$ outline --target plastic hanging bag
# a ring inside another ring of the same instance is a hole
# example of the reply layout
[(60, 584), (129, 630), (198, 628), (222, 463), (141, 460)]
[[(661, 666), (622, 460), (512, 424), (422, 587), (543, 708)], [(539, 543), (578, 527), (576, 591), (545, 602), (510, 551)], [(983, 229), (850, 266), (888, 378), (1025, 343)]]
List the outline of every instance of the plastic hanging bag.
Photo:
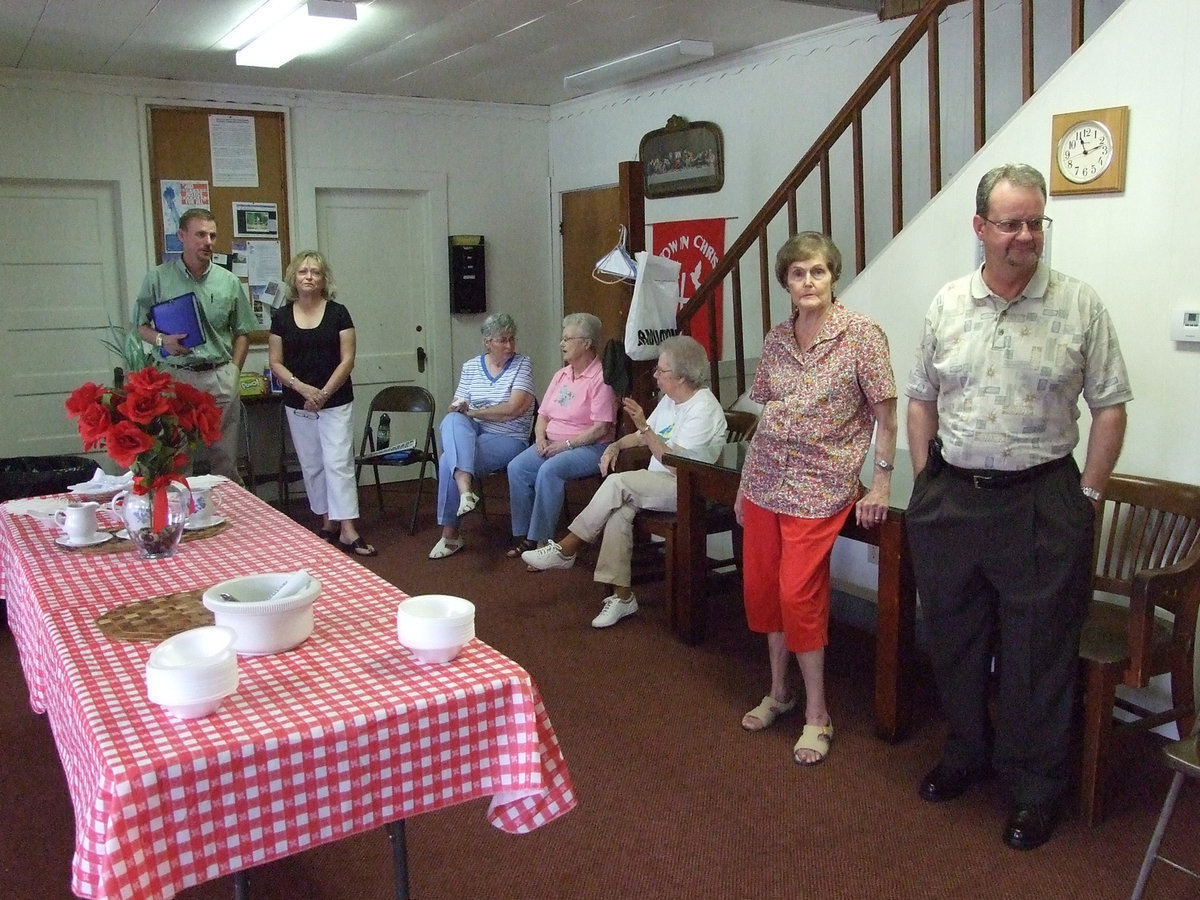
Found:
[(637, 274), (626, 327), (624, 344), (627, 355), (633, 360), (652, 360), (657, 358), (659, 345), (669, 337), (679, 334), (677, 315), (680, 302), (679, 283), (681, 264), (673, 260), (640, 251), (636, 254)]

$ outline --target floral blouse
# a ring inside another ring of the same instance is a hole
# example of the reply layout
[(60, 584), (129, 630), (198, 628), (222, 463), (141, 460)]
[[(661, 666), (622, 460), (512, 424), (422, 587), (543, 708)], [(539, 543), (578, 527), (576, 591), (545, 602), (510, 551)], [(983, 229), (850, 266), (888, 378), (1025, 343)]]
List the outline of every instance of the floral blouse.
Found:
[(758, 506), (780, 514), (806, 518), (825, 518), (853, 503), (860, 494), (860, 473), (874, 433), (873, 404), (897, 397), (887, 338), (875, 321), (835, 302), (812, 347), (802, 352), (793, 334), (795, 315), (773, 328), (766, 338), (749, 398), (764, 405), (743, 469), (741, 485), (744, 495)]

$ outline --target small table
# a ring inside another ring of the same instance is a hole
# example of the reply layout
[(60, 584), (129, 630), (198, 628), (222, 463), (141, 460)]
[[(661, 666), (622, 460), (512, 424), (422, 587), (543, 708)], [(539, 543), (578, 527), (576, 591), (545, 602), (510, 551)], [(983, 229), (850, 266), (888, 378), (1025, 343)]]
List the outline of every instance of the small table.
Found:
[[(911, 462), (907, 451), (898, 449), (892, 481), (892, 505), (885, 521), (875, 528), (858, 527), (852, 511), (840, 535), (879, 548), (876, 648), (875, 707), (877, 734), (890, 741), (899, 740), (911, 716), (911, 673), (914, 645), (916, 589), (904, 526), (904, 511), (912, 490)], [(725, 444), (715, 461), (683, 451), (664, 455), (664, 463), (676, 469), (678, 498), (671, 605), (677, 635), (688, 644), (704, 640), (708, 601), (703, 590), (707, 569), (703, 516), (705, 501), (733, 505), (749, 443)], [(868, 484), (871, 477), (872, 453), (868, 453), (861, 478)]]
[[(449, 665), (422, 665), (396, 641), (395, 610), (404, 593), (241, 488), (225, 482), (215, 488), (220, 513), (232, 524), (223, 532), (185, 542), (170, 560), (141, 560), (133, 552), (65, 551), (36, 519), (0, 508), (0, 586), (34, 710), (46, 713), (62, 761), (75, 813), (76, 843), (70, 887), (79, 897), (157, 900), (187, 887), (374, 828), (388, 826), (393, 838), (406, 817), (478, 798), (492, 797), (488, 820), (506, 832), (527, 832), (568, 812), (577, 803), (567, 769), (538, 690), (522, 667), (476, 639)], [(240, 685), (213, 716), (177, 721), (146, 697), (145, 665), (154, 643), (111, 640), (98, 632), (96, 617), (122, 604), (209, 585), (239, 574), (306, 569), (323, 583), (314, 607), (315, 631), (302, 645), (282, 654), (239, 657)], [(102, 527), (119, 524), (105, 513)]]

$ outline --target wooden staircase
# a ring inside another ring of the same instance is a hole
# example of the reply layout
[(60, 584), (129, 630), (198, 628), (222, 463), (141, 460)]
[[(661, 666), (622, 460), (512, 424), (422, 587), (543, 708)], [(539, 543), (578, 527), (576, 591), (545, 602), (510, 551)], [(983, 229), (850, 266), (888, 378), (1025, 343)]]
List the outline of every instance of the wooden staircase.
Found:
[[(942, 50), (944, 13), (967, 2), (971, 4), (970, 48), (954, 47), (973, 61), (973, 145), (977, 152), (996, 129), (988, 127), (988, 59), (1021, 61), (1016, 70), (1023, 104), (1035, 92), (1035, 0), (1020, 0), (1019, 46), (1002, 46), (1000, 41), (987, 37), (985, 0), (929, 0), (726, 252), (713, 271), (678, 314), (680, 329), (687, 332), (694, 316), (707, 315), (711, 333), (716, 333), (715, 292), (723, 285), (728, 317), (732, 317), (738, 395), (745, 393), (747, 381), (743, 308), (751, 301), (756, 280), (761, 314), (761, 338), (773, 327), (769, 295), (774, 283), (773, 254), (786, 237), (805, 228), (818, 228), (828, 234), (853, 231), (853, 253), (843, 244), (844, 272), (854, 276), (868, 264), (868, 199), (875, 209), (887, 201), (876, 193), (868, 198), (864, 146), (864, 120), (871, 102), (886, 97), (890, 128), (890, 179), (882, 179), (874, 172), (871, 183), (890, 180), (890, 226), (893, 238), (903, 227), (905, 199), (904, 153), (924, 144), (928, 157), (928, 200), (941, 190), (943, 179), (942, 77), (944, 60), (950, 55)], [(905, 139), (902, 131), (903, 65), (924, 52), (924, 86), (928, 134), (926, 140)], [(1087, 0), (1065, 0), (1071, 13), (1053, 23), (1065, 31), (1070, 54), (1084, 41)], [(849, 223), (835, 222), (833, 179), (838, 166), (848, 166), (850, 185)], [(711, 360), (713, 390), (719, 394), (718, 359)], [(803, 209), (799, 197), (816, 195), (819, 214), (810, 201)], [(773, 227), (774, 241), (767, 236)], [(1062, 34), (1052, 36), (1061, 43)]]

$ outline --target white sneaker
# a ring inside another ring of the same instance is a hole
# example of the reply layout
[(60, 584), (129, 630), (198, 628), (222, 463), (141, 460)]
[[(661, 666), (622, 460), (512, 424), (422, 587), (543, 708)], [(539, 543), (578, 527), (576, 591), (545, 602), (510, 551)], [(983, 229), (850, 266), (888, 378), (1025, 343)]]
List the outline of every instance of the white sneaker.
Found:
[(635, 595), (631, 595), (627, 601), (623, 601), (614, 594), (606, 598), (601, 612), (592, 620), (591, 625), (595, 628), (603, 628), (612, 626), (625, 617), (632, 615), (638, 611), (638, 606)]
[(546, 545), (538, 549), (525, 551), (521, 555), (522, 560), (530, 567), (539, 570), (562, 569), (569, 569), (575, 564), (576, 556), (564, 556), (561, 552), (561, 545), (550, 539)]

